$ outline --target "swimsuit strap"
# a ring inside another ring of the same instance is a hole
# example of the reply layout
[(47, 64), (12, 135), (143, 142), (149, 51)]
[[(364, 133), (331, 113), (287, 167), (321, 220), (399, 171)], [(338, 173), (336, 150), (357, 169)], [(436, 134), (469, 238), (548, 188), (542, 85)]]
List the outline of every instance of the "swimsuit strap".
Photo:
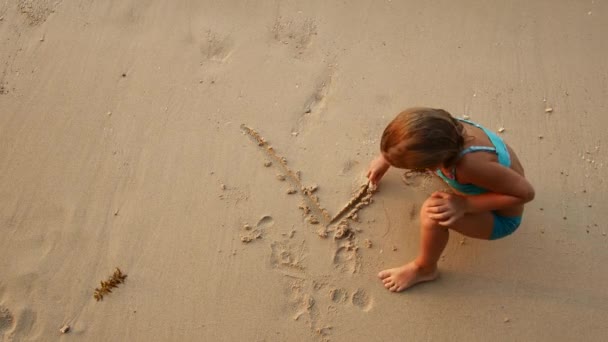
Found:
[(484, 127), (481, 127), (488, 137), (495, 148), (495, 152), (498, 157), (498, 162), (502, 165), (508, 168), (511, 166), (511, 159), (506, 145), (502, 138), (495, 133), (489, 130)]
[[(465, 119), (457, 118), (457, 120), (464, 122), (479, 128), (486, 134), (493, 145), (493, 147), (485, 146), (472, 146), (461, 151), (458, 158), (461, 158), (464, 154), (480, 151), (484, 151), (494, 153), (497, 155), (500, 164), (506, 167), (510, 167), (511, 162), (509, 153), (506, 145), (502, 139), (497, 134), (474, 122)], [(436, 174), (440, 176), (448, 185), (462, 193), (473, 195), (481, 194), (489, 191), (473, 184), (461, 184), (456, 179), (455, 171), (456, 167), (454, 166), (451, 171), (451, 178), (447, 177), (440, 169), (436, 169)]]
[(495, 147), (481, 146), (471, 146), (467, 148), (460, 152), (460, 157), (468, 153), (480, 151), (485, 151), (492, 152), (496, 153), (497, 152)]
[[(460, 152), (458, 159), (462, 158), (464, 155), (469, 153), (481, 151), (487, 152), (491, 152), (497, 154), (498, 154), (496, 148), (492, 147), (484, 146), (470, 146)], [(454, 165), (451, 171), (451, 175), (455, 180), (455, 172), (456, 168)]]
[(494, 147), (478, 146), (472, 146), (466, 149), (461, 152), (459, 158), (467, 153), (479, 151), (485, 151), (492, 152), (497, 154), (499, 163), (506, 167), (510, 167), (511, 162), (509, 153), (505, 143), (497, 134), (478, 124), (466, 119), (458, 118), (456, 119), (462, 122), (465, 122), (481, 129), (487, 136)]

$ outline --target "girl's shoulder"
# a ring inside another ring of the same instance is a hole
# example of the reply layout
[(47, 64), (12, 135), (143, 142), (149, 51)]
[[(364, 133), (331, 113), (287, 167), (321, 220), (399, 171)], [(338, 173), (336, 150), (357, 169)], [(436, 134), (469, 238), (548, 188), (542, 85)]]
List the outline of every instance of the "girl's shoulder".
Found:
[(471, 182), (470, 176), (477, 170), (484, 169), (484, 166), (489, 163), (498, 163), (498, 158), (495, 152), (493, 152), (490, 150), (478, 150), (473, 151), (463, 154), (455, 166), (454, 170), (454, 174), (457, 175), (458, 182), (466, 183)]

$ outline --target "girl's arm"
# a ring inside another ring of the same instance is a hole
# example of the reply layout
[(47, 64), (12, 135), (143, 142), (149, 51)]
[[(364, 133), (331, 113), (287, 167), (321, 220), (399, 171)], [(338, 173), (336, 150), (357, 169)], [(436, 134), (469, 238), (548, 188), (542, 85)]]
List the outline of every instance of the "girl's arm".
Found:
[(373, 185), (376, 185), (390, 167), (390, 164), (386, 160), (382, 154), (381, 154), (371, 162), (367, 174), (368, 178)]
[(494, 162), (488, 162), (484, 163), (477, 163), (474, 166), (465, 164), (461, 165), (462, 175), (466, 175), (466, 182), (471, 183), (489, 190), (491, 192), (475, 196), (466, 196), (466, 212), (473, 213), (488, 211), (499, 210), (524, 204), (534, 199), (535, 193), (531, 184), (521, 175), (511, 169)]

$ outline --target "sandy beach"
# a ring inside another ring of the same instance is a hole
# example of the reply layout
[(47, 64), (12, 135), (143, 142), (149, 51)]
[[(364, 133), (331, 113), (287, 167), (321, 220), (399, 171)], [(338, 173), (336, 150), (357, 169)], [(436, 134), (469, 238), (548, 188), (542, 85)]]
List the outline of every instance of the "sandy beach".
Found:
[[(605, 341), (608, 334), (608, 206), (605, 201), (608, 136), (608, 1), (322, 1), (0, 0), (0, 341)], [(368, 164), (378, 154), (381, 134), (387, 123), (403, 109), (415, 106), (442, 108), (459, 117), (467, 117), (497, 132), (516, 150), (537, 195), (526, 207), (522, 225), (514, 235), (492, 242), (465, 238), (454, 231), (439, 263), (440, 279), (397, 294), (387, 291), (377, 277), (378, 271), (406, 263), (419, 253), (419, 208), (430, 193), (446, 186), (436, 178), (391, 168), (374, 194), (365, 187)], [(124, 276), (120, 282), (109, 282), (118, 266)]]

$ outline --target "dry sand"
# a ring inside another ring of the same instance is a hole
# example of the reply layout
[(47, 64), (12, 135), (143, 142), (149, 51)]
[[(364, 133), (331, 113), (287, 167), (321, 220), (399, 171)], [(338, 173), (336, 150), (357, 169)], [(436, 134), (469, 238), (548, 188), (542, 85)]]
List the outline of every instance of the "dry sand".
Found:
[[(0, 9), (0, 341), (406, 341), (428, 340), (495, 341), (601, 341), (608, 335), (608, 237), (605, 172), (608, 116), (608, 5), (606, 1), (193, 1), (3, 0)], [(386, 291), (375, 277), (379, 270), (408, 261), (418, 252), (418, 209), (427, 194), (442, 184), (419, 176), (402, 180), (403, 171), (390, 170), (370, 205), (361, 209), (349, 227), (326, 226), (322, 211), (334, 216), (364, 181), (367, 164), (378, 151), (378, 137), (389, 119), (400, 110), (415, 105), (439, 107), (475, 120), (502, 133), (518, 154), (538, 195), (527, 207), (523, 225), (514, 236), (495, 242), (476, 241), (454, 234), (440, 263), (441, 279), (398, 295)], [(240, 128), (245, 123), (265, 137), (292, 172), (301, 171), (298, 181)], [(107, 280), (117, 266), (129, 277), (98, 302), (92, 297), (101, 280)], [(71, 328), (64, 336), (59, 330), (66, 324)], [(318, 190), (296, 188), (318, 184)]]

